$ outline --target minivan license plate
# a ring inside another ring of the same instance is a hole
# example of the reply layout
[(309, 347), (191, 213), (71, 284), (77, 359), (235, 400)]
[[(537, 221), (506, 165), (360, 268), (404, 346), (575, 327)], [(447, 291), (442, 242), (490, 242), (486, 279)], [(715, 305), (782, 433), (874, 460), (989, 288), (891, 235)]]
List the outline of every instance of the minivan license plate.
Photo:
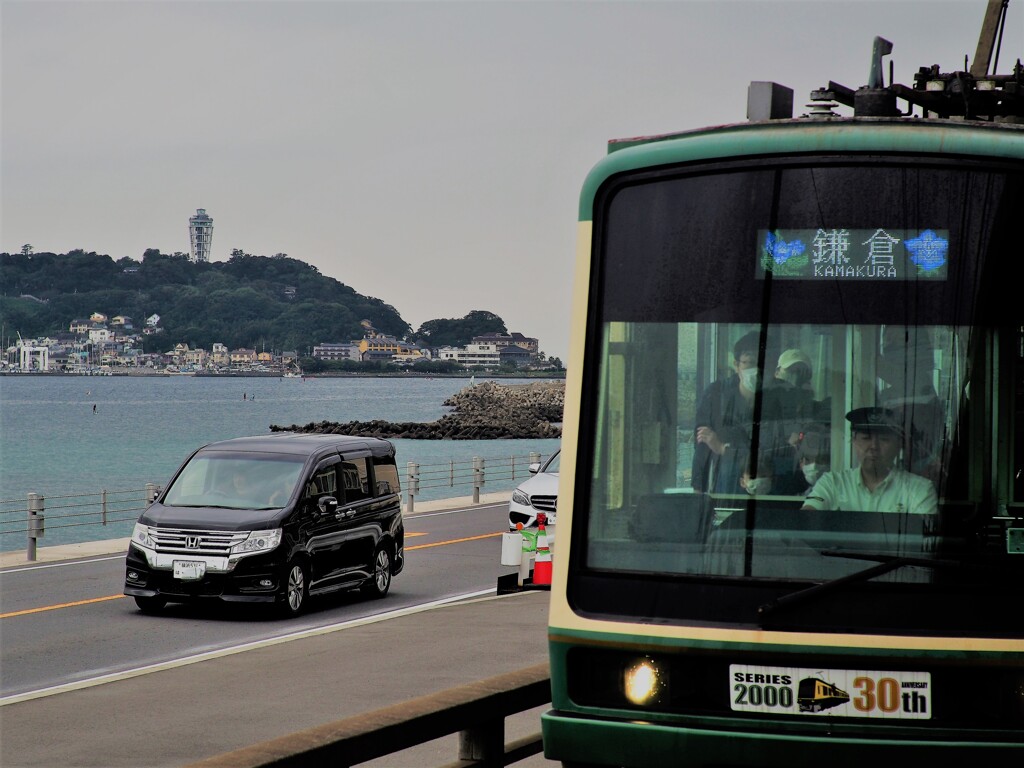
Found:
[(173, 563), (173, 575), (175, 579), (186, 581), (200, 580), (205, 576), (206, 563), (202, 561), (189, 561), (175, 560)]

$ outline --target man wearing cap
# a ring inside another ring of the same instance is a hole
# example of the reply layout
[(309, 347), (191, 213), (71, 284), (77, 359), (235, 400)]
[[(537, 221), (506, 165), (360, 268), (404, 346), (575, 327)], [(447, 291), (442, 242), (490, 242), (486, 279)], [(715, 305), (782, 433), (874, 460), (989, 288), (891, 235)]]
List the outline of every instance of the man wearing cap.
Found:
[(807, 355), (797, 348), (786, 349), (779, 357), (772, 385), (767, 391), (769, 399), (777, 401), (776, 411), (783, 421), (781, 429), (791, 445), (795, 444), (802, 423), (812, 418), (814, 410), (814, 394), (811, 387), (812, 369), (811, 362)]
[(937, 510), (937, 495), (933, 484), (927, 479), (910, 473), (894, 465), (902, 445), (902, 431), (895, 413), (885, 408), (870, 407), (856, 409), (845, 415), (851, 424), (853, 449), (859, 466), (849, 469), (824, 473), (809, 493), (802, 508), (814, 510), (839, 510), (920, 514), (935, 514)]

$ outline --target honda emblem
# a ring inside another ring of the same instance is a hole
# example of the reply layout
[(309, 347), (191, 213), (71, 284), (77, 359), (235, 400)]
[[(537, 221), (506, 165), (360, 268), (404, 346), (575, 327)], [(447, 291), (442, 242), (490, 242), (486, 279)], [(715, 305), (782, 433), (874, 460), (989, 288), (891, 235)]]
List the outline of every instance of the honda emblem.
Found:
[(187, 536), (185, 540), (185, 544), (186, 548), (193, 549), (198, 549), (200, 546), (200, 536)]

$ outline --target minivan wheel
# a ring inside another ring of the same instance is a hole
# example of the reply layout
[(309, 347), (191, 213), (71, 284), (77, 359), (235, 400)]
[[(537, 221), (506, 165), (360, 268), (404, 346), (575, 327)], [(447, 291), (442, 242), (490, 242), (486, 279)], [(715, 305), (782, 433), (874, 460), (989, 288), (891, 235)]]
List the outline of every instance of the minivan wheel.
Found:
[(288, 564), (284, 584), (283, 600), (279, 607), (284, 616), (297, 616), (305, 609), (308, 598), (308, 582), (306, 570), (302, 562), (298, 561), (293, 561)]
[(163, 598), (159, 597), (151, 597), (135, 596), (134, 599), (140, 611), (145, 614), (155, 614), (160, 612), (165, 606), (167, 601)]
[(392, 566), (390, 553), (386, 546), (382, 546), (377, 551), (375, 556), (372, 576), (363, 587), (364, 592), (372, 597), (379, 598), (386, 596), (390, 588), (392, 577)]

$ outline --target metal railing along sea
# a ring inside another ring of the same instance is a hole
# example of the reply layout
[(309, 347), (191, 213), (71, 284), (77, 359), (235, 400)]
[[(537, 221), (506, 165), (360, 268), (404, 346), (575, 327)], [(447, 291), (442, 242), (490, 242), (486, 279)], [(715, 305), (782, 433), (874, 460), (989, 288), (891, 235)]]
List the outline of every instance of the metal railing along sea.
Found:
[[(160, 485), (148, 483), (142, 488), (123, 490), (104, 490), (56, 496), (29, 492), (24, 498), (0, 500), (0, 551), (13, 551), (24, 545), (28, 561), (35, 561), (38, 542), (46, 537), (48, 544), (69, 544), (130, 535), (133, 524), (161, 490)], [(533, 452), (525, 455), (478, 457), (462, 461), (453, 460), (433, 464), (407, 463), (403, 491), (406, 514), (414, 511), (416, 497), (427, 494), (434, 498), (459, 495), (456, 490), (471, 486), (474, 503), (479, 503), (481, 491), (510, 489), (529, 476), (529, 466), (544, 459), (540, 453)]]

